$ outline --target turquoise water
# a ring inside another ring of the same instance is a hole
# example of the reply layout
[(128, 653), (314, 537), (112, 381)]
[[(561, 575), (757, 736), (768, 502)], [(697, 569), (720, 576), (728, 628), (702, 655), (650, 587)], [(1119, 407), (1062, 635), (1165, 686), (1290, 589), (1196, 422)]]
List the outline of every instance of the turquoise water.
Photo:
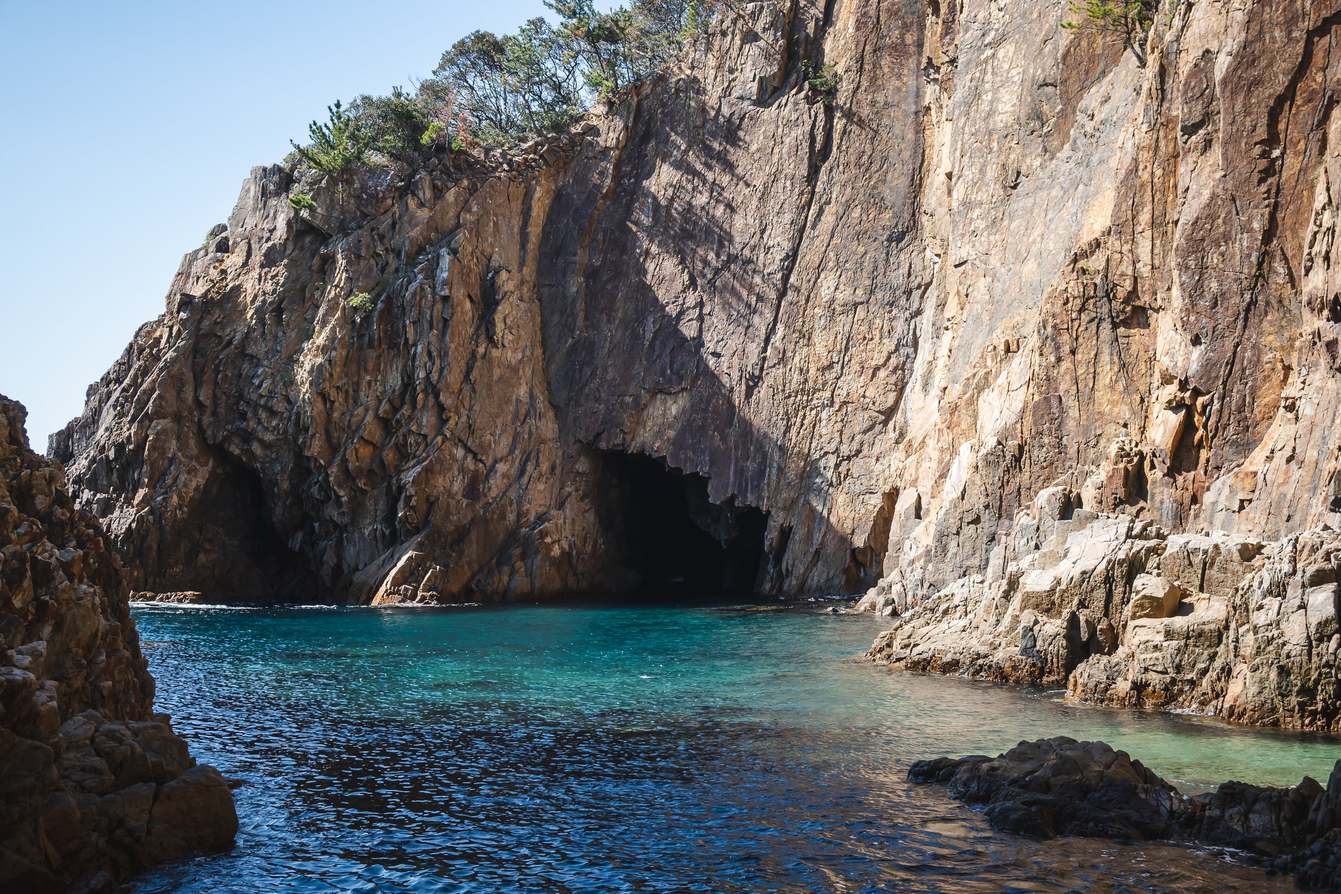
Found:
[(332, 609), (226, 610), (157, 606), (134, 612), (158, 683), (158, 701), (200, 759), (245, 782), (237, 791), (242, 830), (233, 852), (161, 869), (137, 882), (136, 892), (369, 892), (1158, 891), (1291, 890), (1227, 855), (1170, 846), (1071, 840), (1038, 843), (993, 833), (977, 813), (903, 779), (909, 761), (935, 755), (1001, 751), (1021, 739), (1060, 734), (1110, 741), (1185, 788), (1234, 779), (1292, 785), (1306, 772), (1324, 780), (1341, 749), (1335, 740), (1242, 731), (1196, 719), (1131, 714), (1062, 704), (1054, 694), (1019, 692), (957, 680), (889, 672), (857, 659), (884, 624), (867, 616), (712, 607), (573, 607), (419, 610)]

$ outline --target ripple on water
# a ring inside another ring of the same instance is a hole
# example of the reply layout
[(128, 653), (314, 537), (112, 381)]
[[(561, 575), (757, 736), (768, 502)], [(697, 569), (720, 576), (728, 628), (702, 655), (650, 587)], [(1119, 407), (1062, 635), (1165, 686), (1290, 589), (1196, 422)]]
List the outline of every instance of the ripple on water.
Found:
[(770, 891), (1284, 891), (1290, 888), (1219, 853), (1161, 845), (1069, 840), (1040, 843), (997, 835), (972, 811), (903, 779), (909, 761), (930, 755), (1000, 750), (1023, 738), (1057, 734), (1106, 739), (1186, 786), (1235, 776), (1261, 782), (1295, 782), (1303, 772), (1325, 775), (1339, 749), (1328, 739), (1245, 733), (1205, 721), (1118, 713), (1065, 705), (1046, 694), (1024, 694), (955, 680), (894, 674), (851, 659), (869, 644), (880, 624), (867, 617), (664, 608), (529, 608), (448, 612), (355, 610), (218, 612), (155, 605), (135, 611), (159, 684), (159, 701), (200, 758), (247, 782), (237, 793), (242, 829), (234, 851), (157, 870), (136, 883), (137, 892)]

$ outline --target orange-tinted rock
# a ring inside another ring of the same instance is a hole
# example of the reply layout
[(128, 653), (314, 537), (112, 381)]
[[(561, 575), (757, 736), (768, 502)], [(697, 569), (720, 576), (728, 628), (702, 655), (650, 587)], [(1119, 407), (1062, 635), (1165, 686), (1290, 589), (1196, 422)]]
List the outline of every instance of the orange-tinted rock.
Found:
[(151, 863), (230, 846), (238, 825), (232, 797), (216, 770), (195, 764), (164, 716), (151, 714), (153, 686), (128, 609), (128, 592), (123, 567), (91, 516), (75, 507), (65, 489), (61, 468), (28, 449), (22, 407), (0, 396), (0, 676), (0, 889), (29, 891), (102, 890)]

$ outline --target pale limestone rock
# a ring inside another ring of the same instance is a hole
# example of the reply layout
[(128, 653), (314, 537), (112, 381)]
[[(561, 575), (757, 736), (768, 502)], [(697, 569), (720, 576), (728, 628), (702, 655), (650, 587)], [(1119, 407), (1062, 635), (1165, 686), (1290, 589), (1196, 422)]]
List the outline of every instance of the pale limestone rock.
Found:
[(1223, 534), (1152, 536), (1125, 516), (1103, 515), (1086, 519), (1081, 527), (1055, 536), (1066, 541), (1021, 557), (998, 578), (965, 577), (898, 619), (870, 650), (872, 659), (901, 668), (959, 673), (993, 680), (1067, 686), (1073, 697), (1102, 704), (1187, 711), (1220, 716), (1233, 722), (1341, 731), (1341, 698), (1335, 646), (1341, 647), (1337, 616), (1341, 534), (1325, 526), (1268, 545)]
[(1150, 618), (1157, 619), (1170, 617), (1175, 614), (1182, 597), (1182, 591), (1179, 586), (1158, 575), (1140, 574), (1132, 584), (1132, 596), (1127, 608), (1127, 618), (1131, 621)]

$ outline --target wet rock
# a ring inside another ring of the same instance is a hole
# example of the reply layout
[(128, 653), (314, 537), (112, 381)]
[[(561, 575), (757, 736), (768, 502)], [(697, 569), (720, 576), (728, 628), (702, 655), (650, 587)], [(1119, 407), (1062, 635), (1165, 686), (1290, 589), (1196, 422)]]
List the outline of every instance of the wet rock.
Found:
[(1341, 883), (1341, 818), (1336, 809), (1341, 800), (1341, 760), (1337, 763), (1326, 789), (1309, 777), (1290, 789), (1227, 782), (1212, 792), (1189, 798), (1125, 753), (1100, 742), (1078, 742), (1065, 736), (1021, 743), (998, 757), (937, 758), (913, 763), (907, 777), (915, 783), (944, 785), (950, 797), (982, 808), (994, 829), (1044, 839), (1066, 835), (1128, 839), (1173, 839), (1242, 850), (1260, 856), (1273, 871), (1292, 874), (1304, 889), (1335, 891)]
[(164, 592), (142, 591), (131, 592), (130, 602), (157, 602), (169, 604), (203, 604), (206, 600), (205, 594), (200, 591), (172, 591)]
[(1145, 839), (1165, 837), (1171, 829), (1179, 796), (1176, 790), (1129, 756), (1100, 742), (1079, 742), (1062, 736), (1033, 742), (1024, 742), (995, 759), (981, 756), (918, 762), (908, 771), (911, 781), (943, 783), (954, 798), (983, 807), (993, 828), (1043, 839), (1066, 835)]
[(66, 492), (59, 467), (30, 452), (23, 427), (25, 413), (19, 405), (0, 396), (0, 644), (0, 889), (28, 891), (105, 890), (141, 868), (163, 860), (229, 847), (238, 826), (232, 798), (217, 771), (196, 764), (165, 716), (151, 714), (153, 687), (128, 608), (124, 568), (92, 518), (76, 508)]
[(1199, 841), (1210, 844), (1274, 854), (1296, 850), (1330, 827), (1315, 828), (1310, 818), (1315, 804), (1327, 800), (1327, 792), (1312, 778), (1306, 777), (1299, 785), (1288, 789), (1258, 786), (1237, 782), (1226, 782), (1215, 791), (1192, 799), (1180, 821), (1187, 834)]

